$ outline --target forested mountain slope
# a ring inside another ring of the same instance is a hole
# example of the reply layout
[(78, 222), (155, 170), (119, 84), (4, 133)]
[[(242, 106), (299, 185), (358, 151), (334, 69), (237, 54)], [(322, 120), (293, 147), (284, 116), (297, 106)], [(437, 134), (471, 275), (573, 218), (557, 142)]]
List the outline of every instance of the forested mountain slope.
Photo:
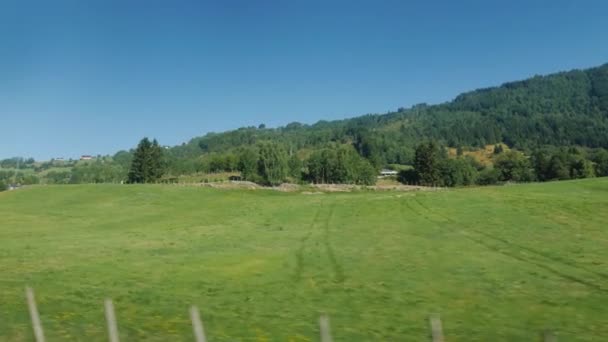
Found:
[[(183, 145), (163, 150), (158, 172), (166, 180), (185, 175), (197, 175), (198, 179), (207, 179), (200, 174), (219, 173), (239, 173), (245, 179), (262, 183), (303, 182), (373, 183), (379, 169), (387, 167), (403, 168), (396, 164), (416, 166), (416, 152), (427, 151), (437, 162), (430, 168), (432, 183), (449, 185), (492, 184), (497, 182), (566, 179), (608, 175), (608, 63), (600, 67), (541, 76), (461, 94), (452, 101), (435, 105), (421, 104), (384, 114), (372, 114), (336, 121), (322, 121), (309, 125), (295, 122), (279, 128), (247, 127), (221, 133), (211, 133), (193, 139)], [(112, 156), (99, 157), (92, 163), (53, 161), (42, 163), (16, 159), (0, 161), (0, 189), (3, 183), (37, 183), (37, 178), (17, 168), (32, 168), (45, 183), (123, 182), (132, 166), (133, 152), (121, 151)], [(477, 163), (464, 157), (482, 149), (493, 151), (490, 162)], [(518, 153), (494, 159), (504, 149), (502, 143)], [(419, 181), (420, 171), (415, 178), (403, 178), (408, 182)], [(446, 147), (452, 147), (452, 155), (449, 159)], [(492, 168), (496, 163), (503, 172)], [(260, 175), (273, 176), (263, 180)]]
[(173, 148), (170, 153), (174, 157), (191, 157), (210, 152), (223, 152), (262, 140), (272, 140), (286, 145), (292, 151), (326, 146), (334, 142), (352, 143), (363, 156), (381, 159), (381, 163), (403, 163), (410, 159), (413, 146), (422, 140), (433, 139), (451, 147), (466, 146), (476, 147), (501, 142), (522, 150), (535, 148), (547, 145), (554, 146), (608, 147), (608, 63), (600, 67), (559, 73), (546, 76), (536, 76), (526, 80), (507, 83), (497, 87), (477, 90), (459, 95), (452, 102), (436, 105), (419, 104), (408, 109), (401, 108), (395, 112), (378, 115), (366, 115), (350, 119), (329, 122), (321, 121), (312, 125), (293, 123), (274, 129), (251, 127), (220, 133), (212, 133), (193, 139), (187, 144)]

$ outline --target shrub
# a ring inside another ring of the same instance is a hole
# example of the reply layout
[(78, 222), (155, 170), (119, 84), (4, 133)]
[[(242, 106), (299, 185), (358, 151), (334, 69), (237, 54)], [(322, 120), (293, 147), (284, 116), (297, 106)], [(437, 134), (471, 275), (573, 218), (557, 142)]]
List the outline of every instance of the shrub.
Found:
[(413, 169), (400, 170), (397, 177), (398, 181), (404, 184), (417, 184), (419, 180), (418, 181), (418, 176), (417, 172)]
[(477, 184), (482, 185), (488, 185), (497, 184), (499, 180), (500, 175), (499, 171), (493, 168), (486, 168), (481, 171), (477, 179)]

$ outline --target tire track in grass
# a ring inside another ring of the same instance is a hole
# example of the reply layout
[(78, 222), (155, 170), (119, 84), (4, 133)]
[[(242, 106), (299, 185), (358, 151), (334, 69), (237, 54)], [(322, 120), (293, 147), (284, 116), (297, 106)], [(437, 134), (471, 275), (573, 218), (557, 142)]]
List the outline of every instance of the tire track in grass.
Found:
[[(551, 261), (562, 266), (567, 266), (596, 275), (597, 276), (604, 279), (608, 279), (608, 274), (601, 273), (558, 256), (551, 255), (547, 253), (525, 246), (513, 242), (495, 235), (473, 228), (469, 228), (470, 231), (504, 244), (550, 260)], [(448, 222), (455, 225), (460, 225), (456, 221), (441, 213), (433, 210), (424, 205), (419, 199), (415, 199), (418, 204), (426, 211), (442, 218)]]
[(323, 206), (323, 202), (321, 202), (318, 207), (308, 228), (306, 233), (300, 240), (299, 246), (295, 253), (296, 263), (293, 279), (300, 282), (305, 265), (304, 253), (308, 241), (312, 235), (313, 231), (319, 220)]
[[(404, 205), (412, 212), (418, 216), (422, 217), (423, 219), (430, 220), (428, 217), (418, 210), (415, 209), (411, 204), (412, 201), (408, 199), (407, 199), (401, 202), (406, 204)], [(402, 216), (403, 218), (403, 213)]]
[(321, 243), (328, 259), (331, 272), (335, 282), (343, 283), (346, 279), (343, 267), (339, 260), (331, 243), (331, 231), (330, 227), (335, 209), (335, 203), (326, 205), (325, 201), (320, 203), (311, 222), (305, 235), (300, 240), (299, 246), (295, 253), (296, 263), (293, 279), (299, 282), (306, 267), (305, 252), (312, 237), (315, 232), (322, 233), (322, 239)]
[(329, 213), (326, 218), (323, 224), (323, 228), (324, 234), (323, 241), (325, 248), (326, 253), (327, 253), (332, 271), (334, 275), (334, 278), (337, 282), (342, 283), (345, 281), (345, 277), (343, 267), (337, 258), (334, 250), (331, 244), (330, 239), (330, 224), (333, 217), (334, 212), (335, 208), (335, 203), (329, 207)]
[[(601, 292), (608, 293), (608, 289), (606, 289), (594, 282), (571, 275), (555, 269), (540, 261), (526, 258), (515, 253), (500, 249), (500, 246), (490, 244), (479, 237), (471, 234), (465, 230), (458, 230), (454, 228), (447, 228), (458, 233), (467, 239), (492, 251), (516, 260), (522, 262), (535, 266), (564, 279), (583, 285)], [(428, 215), (422, 216), (433, 224), (448, 223), (457, 225), (457, 222), (434, 211), (423, 205), (415, 195), (414, 200)], [(517, 247), (517, 245), (503, 242), (491, 235), (486, 235), (475, 229), (471, 229), (472, 232), (509, 247)], [(442, 218), (445, 222), (439, 222), (429, 216), (433, 214)], [(580, 271), (585, 271), (585, 269), (573, 266), (570, 266)], [(536, 255), (553, 261), (551, 258), (547, 258), (539, 254), (534, 254)], [(587, 272), (595, 275), (595, 272)], [(569, 266), (563, 264), (560, 266)]]

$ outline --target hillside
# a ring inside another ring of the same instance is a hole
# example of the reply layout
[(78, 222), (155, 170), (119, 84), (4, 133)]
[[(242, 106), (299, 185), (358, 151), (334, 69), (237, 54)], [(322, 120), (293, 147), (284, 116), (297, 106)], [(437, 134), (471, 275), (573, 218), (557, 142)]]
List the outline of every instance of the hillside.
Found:
[(354, 142), (368, 140), (387, 163), (402, 163), (410, 156), (413, 145), (423, 139), (435, 139), (451, 147), (464, 146), (481, 146), (502, 142), (519, 149), (528, 149), (546, 145), (559, 146), (608, 147), (608, 63), (600, 67), (559, 73), (546, 76), (537, 76), (527, 80), (506, 83), (498, 87), (477, 90), (459, 95), (453, 101), (438, 105), (421, 104), (410, 108), (387, 114), (367, 115), (350, 119), (329, 122), (321, 121), (312, 125), (294, 123), (274, 129), (250, 127), (222, 133), (213, 133), (192, 139), (188, 144), (174, 148), (171, 153), (176, 157), (192, 156), (212, 152), (223, 152), (261, 140), (274, 140), (285, 144), (296, 150), (321, 147), (333, 142)]
[[(157, 163), (164, 166), (163, 177), (154, 181), (174, 182), (186, 179), (198, 182), (219, 178), (213, 174), (228, 175), (267, 185), (276, 185), (282, 182), (303, 183), (342, 183), (373, 184), (380, 168), (414, 166), (415, 148), (427, 140), (437, 143), (437, 158), (460, 159), (456, 161), (437, 161), (434, 172), (443, 173), (431, 183), (449, 186), (579, 178), (608, 175), (608, 64), (600, 67), (541, 76), (461, 94), (452, 101), (436, 105), (421, 104), (391, 113), (362, 116), (338, 121), (321, 121), (311, 125), (292, 123), (280, 128), (249, 127), (197, 137), (185, 144), (164, 150), (162, 160)], [(118, 183), (126, 181), (133, 154), (132, 150), (83, 162), (71, 161), (36, 163), (32, 160), (0, 160), (0, 190), (10, 183)], [(501, 156), (503, 166), (517, 165), (520, 170), (495, 170), (494, 146), (503, 146), (498, 150), (515, 152)], [(19, 165), (36, 171), (37, 175), (14, 172)], [(267, 157), (276, 158), (272, 162), (260, 160), (262, 149)], [(419, 182), (420, 176), (406, 178), (403, 182)], [(273, 170), (260, 171), (260, 165), (273, 165)], [(275, 174), (268, 180), (269, 172)]]
[(596, 341), (608, 336), (606, 321), (607, 264), (608, 178), (587, 180), (453, 190), (427, 193), (387, 193), (363, 192), (315, 195), (266, 191), (231, 191), (163, 185), (91, 185), (35, 186), (17, 191), (0, 193), (0, 297), (0, 341), (33, 341), (23, 290), (26, 285), (34, 287), (47, 340), (106, 340), (102, 299), (112, 297), (116, 307), (121, 341), (192, 341), (188, 310), (191, 303), (200, 307), (209, 341), (309, 341), (318, 339), (317, 319), (322, 312), (329, 313), (335, 341), (428, 341), (428, 314), (441, 313), (447, 341), (535, 341), (543, 329), (553, 329), (562, 341)]

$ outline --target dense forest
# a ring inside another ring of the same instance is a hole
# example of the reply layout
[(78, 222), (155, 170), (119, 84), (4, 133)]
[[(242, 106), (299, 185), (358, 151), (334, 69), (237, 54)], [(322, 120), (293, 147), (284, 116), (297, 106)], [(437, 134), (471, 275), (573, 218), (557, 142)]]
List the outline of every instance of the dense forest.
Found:
[[(345, 120), (323, 121), (310, 125), (295, 122), (279, 128), (247, 127), (221, 133), (210, 133), (163, 151), (163, 179), (170, 179), (181, 175), (220, 172), (240, 172), (242, 178), (264, 184), (273, 185), (284, 181), (374, 184), (378, 169), (406, 165), (413, 166), (414, 170), (404, 170), (400, 176), (401, 181), (446, 185), (490, 184), (503, 181), (538, 181), (608, 175), (608, 63), (600, 67), (541, 76), (461, 94), (452, 101), (436, 105), (421, 104), (384, 114), (370, 114)], [(43, 174), (48, 183), (109, 182), (126, 181), (134, 151), (122, 151), (111, 157), (101, 157), (90, 163), (72, 162), (70, 170), (53, 171), (53, 162), (37, 164), (30, 160), (21, 160), (21, 166), (48, 170)], [(488, 145), (497, 145), (495, 158), (488, 164), (483, 164), (461, 152), (484, 148)], [(429, 179), (420, 169), (422, 155), (432, 155), (433, 172)], [(7, 182), (8, 175), (15, 171), (0, 171), (0, 182)], [(458, 149), (457, 156), (447, 156), (448, 148)], [(0, 162), (0, 168), (9, 169), (5, 166), (15, 159)], [(22, 182), (36, 182), (25, 178), (27, 174), (22, 173)]]
[(207, 153), (229, 151), (240, 146), (249, 145), (261, 140), (270, 140), (284, 144), (293, 150), (322, 147), (335, 142), (354, 143), (361, 154), (374, 154), (379, 163), (400, 163), (411, 162), (413, 147), (422, 140), (431, 139), (450, 147), (467, 146), (477, 147), (503, 142), (514, 148), (525, 150), (547, 146), (572, 146), (608, 148), (608, 64), (601, 67), (581, 71), (577, 70), (545, 76), (537, 76), (527, 80), (507, 83), (499, 87), (478, 90), (460, 95), (451, 102), (433, 106), (420, 104), (408, 109), (401, 108), (395, 112), (386, 114), (366, 115), (350, 119), (329, 122), (321, 121), (312, 125), (293, 123), (274, 129), (259, 127), (248, 127), (223, 133), (211, 133), (170, 150), (173, 157), (191, 157)]

